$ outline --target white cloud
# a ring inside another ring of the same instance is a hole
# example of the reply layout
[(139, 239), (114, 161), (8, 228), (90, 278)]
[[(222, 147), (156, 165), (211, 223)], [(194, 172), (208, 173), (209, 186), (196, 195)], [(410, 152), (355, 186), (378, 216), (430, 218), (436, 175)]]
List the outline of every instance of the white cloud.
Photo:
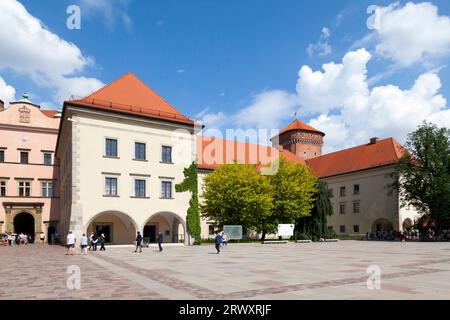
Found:
[(186, 72), (186, 70), (184, 69), (180, 69), (176, 70), (177, 75), (178, 74), (182, 74)]
[(106, 27), (112, 32), (115, 26), (118, 21), (122, 23), (128, 31), (131, 31), (132, 25), (132, 20), (128, 14), (127, 15), (127, 10), (131, 0), (77, 0), (82, 10), (81, 15), (90, 18), (95, 18), (99, 15), (103, 18), (103, 22)]
[(426, 58), (432, 58), (446, 55), (450, 53), (450, 18), (444, 15), (440, 16), (438, 12), (438, 8), (431, 3), (427, 2), (415, 4), (410, 2), (401, 7), (397, 2), (385, 7), (378, 7), (375, 12), (374, 21), (373, 26), (378, 37), (378, 43), (376, 46), (376, 52), (383, 57), (392, 59), (401, 66), (409, 66)]
[(16, 0), (1, 0), (0, 5), (0, 43), (7, 44), (0, 46), (0, 69), (8, 68), (20, 74), (29, 76), (37, 85), (53, 89), (55, 93), (54, 97), (59, 105), (63, 101), (59, 99), (66, 99), (72, 94), (85, 95), (101, 87), (103, 83), (97, 79), (75, 76), (94, 63), (93, 60), (83, 55), (80, 49), (74, 44), (66, 41), (44, 27), (41, 21), (28, 13), (25, 7)]
[(7, 84), (1, 76), (0, 77), (0, 98), (7, 106), (9, 103), (10, 102), (15, 101), (15, 90), (12, 86)]
[(293, 114), (298, 106), (297, 98), (295, 94), (280, 90), (272, 90), (259, 93), (254, 96), (251, 104), (240, 111), (231, 117), (233, 124), (240, 128), (260, 128), (267, 129), (278, 128), (286, 117)]
[(329, 38), (331, 34), (330, 30), (326, 27), (323, 27), (321, 35), (317, 43), (311, 44), (310, 43), (307, 49), (307, 54), (311, 57), (317, 54), (320, 56), (324, 56), (328, 55), (332, 53), (332, 48), (328, 41)]
[[(300, 72), (298, 91), (300, 102), (308, 112), (320, 111), (320, 115), (308, 123), (326, 133), (325, 152), (365, 143), (371, 136), (386, 137), (393, 137), (404, 143), (408, 133), (414, 130), (424, 120), (432, 121), (440, 125), (450, 126), (450, 114), (448, 110), (446, 100), (439, 92), (441, 85), (440, 77), (435, 73), (425, 73), (418, 78), (410, 89), (404, 90), (394, 85), (379, 86), (369, 89), (366, 78), (366, 66), (371, 56), (364, 50), (359, 50), (355, 52), (350, 52), (343, 58), (343, 63), (338, 65), (332, 64), (328, 67), (324, 68), (324, 72), (314, 72), (308, 67), (306, 73)], [(302, 88), (307, 88), (306, 94), (302, 92)]]
[(333, 62), (322, 65), (323, 71), (314, 71), (308, 66), (301, 67), (297, 84), (297, 92), (300, 102), (303, 107), (302, 112), (308, 113), (327, 112), (332, 109), (343, 105), (345, 101), (352, 98), (356, 100), (359, 95), (367, 94), (368, 90), (366, 79), (367, 70), (366, 65), (371, 57), (370, 53), (364, 49), (361, 49), (356, 51), (350, 52), (345, 55), (341, 64), (337, 64)]

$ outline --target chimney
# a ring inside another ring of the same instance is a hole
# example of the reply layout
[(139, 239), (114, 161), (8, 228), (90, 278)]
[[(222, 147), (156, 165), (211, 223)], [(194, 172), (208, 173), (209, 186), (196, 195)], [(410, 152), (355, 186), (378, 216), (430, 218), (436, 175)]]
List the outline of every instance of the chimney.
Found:
[(0, 110), (1, 112), (4, 108), (4, 104), (3, 100), (0, 99)]
[(370, 139), (370, 143), (368, 144), (374, 144), (380, 139), (377, 137), (373, 137), (371, 138)]

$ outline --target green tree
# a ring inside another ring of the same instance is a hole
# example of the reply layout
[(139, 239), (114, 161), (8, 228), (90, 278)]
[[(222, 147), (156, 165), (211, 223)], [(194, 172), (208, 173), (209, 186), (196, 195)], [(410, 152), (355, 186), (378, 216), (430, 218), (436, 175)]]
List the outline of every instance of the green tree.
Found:
[(244, 232), (255, 230), (260, 218), (270, 215), (272, 207), (272, 202), (273, 190), (266, 177), (262, 176), (258, 174), (254, 165), (234, 164), (225, 164), (220, 166), (213, 172), (207, 175), (204, 180), (204, 191), (202, 196), (204, 200), (201, 206), (202, 216), (215, 222), (221, 228), (225, 225), (229, 224), (234, 225), (242, 225)]
[(436, 228), (438, 232), (444, 228), (450, 227), (450, 143), (449, 136), (450, 130), (446, 128), (439, 128), (430, 123), (424, 122), (417, 130), (409, 134), (405, 146), (406, 152), (397, 165), (399, 175), (394, 186), (398, 189), (402, 205), (406, 206), (411, 205), (418, 209), (418, 211), (424, 214), (428, 214), (430, 218), (436, 222)]
[(197, 166), (194, 161), (189, 167), (184, 169), (184, 173), (185, 179), (180, 183), (175, 186), (176, 192), (184, 192), (188, 191), (191, 192), (191, 198), (190, 200), (186, 218), (187, 231), (195, 240), (195, 244), (201, 244), (201, 236), (200, 215), (199, 211), (198, 190), (198, 185)]
[(333, 207), (331, 201), (332, 194), (330, 189), (328, 187), (327, 183), (323, 181), (318, 181), (318, 189), (314, 206), (310, 217), (304, 217), (300, 218), (296, 224), (296, 233), (302, 233), (307, 235), (312, 238), (314, 237), (318, 238), (322, 236), (329, 237), (330, 233), (328, 230), (327, 222), (327, 218), (333, 214)]
[(315, 195), (317, 192), (317, 179), (309, 167), (303, 164), (297, 164), (282, 156), (278, 159), (277, 170), (275, 174), (267, 176), (270, 183), (274, 191), (272, 213), (268, 216), (262, 218), (259, 229), (262, 234), (261, 240), (264, 240), (267, 233), (275, 232), (278, 224), (287, 224), (297, 222), (299, 218), (309, 216), (314, 205)]

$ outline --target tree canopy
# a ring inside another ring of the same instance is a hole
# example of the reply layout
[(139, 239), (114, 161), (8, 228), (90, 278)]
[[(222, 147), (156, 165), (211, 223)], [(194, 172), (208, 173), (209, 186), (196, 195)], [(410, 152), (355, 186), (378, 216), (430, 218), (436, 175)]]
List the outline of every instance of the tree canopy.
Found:
[(417, 130), (409, 134), (405, 144), (406, 152), (397, 166), (399, 177), (397, 184), (402, 204), (406, 206), (412, 205), (422, 213), (427, 214), (436, 222), (436, 226), (438, 230), (450, 227), (450, 143), (449, 136), (450, 130), (446, 128), (439, 128), (432, 124), (424, 122)]
[(204, 180), (204, 191), (202, 196), (205, 200), (201, 206), (203, 217), (213, 220), (220, 228), (227, 224), (236, 225), (242, 225), (244, 231), (254, 230), (260, 218), (270, 215), (271, 210), (273, 206), (272, 202), (273, 192), (272, 188), (266, 177), (262, 176), (258, 174), (254, 165), (234, 164), (225, 164), (220, 166), (213, 172), (208, 174)]

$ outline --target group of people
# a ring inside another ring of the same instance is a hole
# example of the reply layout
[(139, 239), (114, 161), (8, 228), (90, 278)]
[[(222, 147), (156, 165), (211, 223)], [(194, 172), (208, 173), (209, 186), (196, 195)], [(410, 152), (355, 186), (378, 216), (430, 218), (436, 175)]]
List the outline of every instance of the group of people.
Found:
[[(144, 239), (140, 232), (138, 230), (137, 235), (135, 241), (135, 243), (136, 247), (134, 252), (138, 252), (139, 249), (139, 253), (143, 253), (142, 252), (143, 241)], [(156, 238), (156, 241), (158, 245), (160, 253), (163, 249), (162, 246), (163, 240), (163, 236), (162, 232), (159, 232)]]
[(220, 252), (220, 248), (224, 246), (227, 246), (228, 241), (228, 237), (226, 233), (223, 230), (222, 232), (218, 232), (215, 237), (215, 247), (217, 252), (215, 253), (219, 254)]
[[(99, 237), (96, 233), (92, 232), (88, 238), (84, 233), (80, 240), (80, 247), (82, 255), (87, 255), (87, 251), (90, 250), (97, 251), (97, 245), (100, 244), (100, 251), (104, 251), (107, 249), (105, 248), (106, 238), (103, 232)], [(76, 236), (70, 231), (69, 231), (66, 242), (67, 250), (66, 255), (74, 255), (75, 253), (76, 240)]]
[(30, 235), (26, 233), (21, 233), (15, 234), (17, 233), (12, 233), (7, 235), (6, 235), (4, 240), (6, 246), (6, 244), (10, 246), (19, 245), (23, 244), (26, 245), (30, 243), (33, 243), (33, 239), (32, 239), (31, 235)]
[(401, 241), (403, 242), (407, 240), (406, 234), (405, 233), (401, 231), (389, 230), (379, 230), (374, 233), (371, 233), (367, 232), (365, 238), (364, 236), (364, 240), (373, 240), (392, 241)]

